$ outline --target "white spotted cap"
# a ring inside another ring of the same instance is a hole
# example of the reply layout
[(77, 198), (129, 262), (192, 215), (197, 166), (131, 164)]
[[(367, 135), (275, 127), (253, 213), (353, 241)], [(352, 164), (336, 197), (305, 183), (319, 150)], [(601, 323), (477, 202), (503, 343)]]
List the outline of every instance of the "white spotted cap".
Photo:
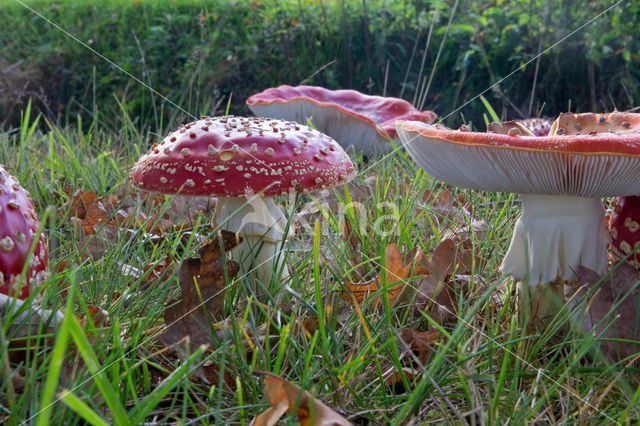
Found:
[(346, 153), (333, 139), (318, 131), (297, 123), (274, 119), (221, 116), (209, 117), (187, 124), (164, 138), (159, 144), (155, 144), (133, 167), (130, 178), (133, 184), (143, 190), (174, 194), (237, 197), (260, 193), (264, 196), (274, 196), (297, 192), (309, 192), (345, 183), (355, 177), (355, 167)]

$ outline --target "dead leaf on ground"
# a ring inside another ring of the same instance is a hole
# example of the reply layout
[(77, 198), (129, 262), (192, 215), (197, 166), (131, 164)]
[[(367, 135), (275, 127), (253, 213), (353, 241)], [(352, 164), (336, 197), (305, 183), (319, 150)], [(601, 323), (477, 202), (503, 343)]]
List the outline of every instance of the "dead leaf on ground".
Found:
[[(211, 344), (211, 323), (220, 317), (224, 295), (224, 290), (228, 283), (225, 277), (225, 263), (220, 248), (221, 241), (226, 253), (240, 242), (232, 232), (221, 230), (219, 239), (206, 241), (199, 251), (200, 258), (185, 259), (178, 271), (178, 276), (182, 292), (179, 299), (169, 302), (164, 315), (166, 329), (159, 338), (167, 347), (188, 338), (189, 345)], [(228, 260), (226, 264), (229, 282), (239, 272), (239, 265), (235, 262)]]
[[(385, 274), (387, 289), (387, 297), (390, 305), (394, 303), (398, 297), (402, 294), (406, 284), (404, 281), (408, 276), (412, 268), (412, 262), (405, 265), (404, 260), (399, 248), (396, 244), (392, 243), (385, 248)], [(355, 283), (347, 281), (344, 284), (345, 290), (342, 294), (342, 298), (347, 301), (352, 301), (352, 295), (358, 303), (363, 302), (371, 293), (376, 295), (372, 302), (374, 308), (381, 304), (383, 299), (381, 294), (376, 294), (376, 292), (383, 287), (383, 278), (382, 271), (376, 278), (364, 283)]]
[(471, 208), (471, 204), (464, 201), (463, 195), (459, 193), (458, 197), (453, 197), (449, 191), (441, 191), (436, 194), (428, 189), (423, 193), (422, 201), (423, 207), (417, 208), (417, 213), (421, 213), (425, 206), (437, 215), (431, 217), (440, 225), (444, 218), (461, 222), (465, 222), (472, 215)]
[(254, 374), (265, 375), (264, 388), (264, 392), (271, 406), (264, 412), (255, 418), (252, 423), (253, 426), (271, 426), (276, 424), (285, 413), (291, 413), (295, 412), (302, 426), (334, 426), (353, 425), (348, 420), (330, 408), (307, 391), (303, 390), (299, 386), (271, 373), (267, 372), (256, 371)]
[(419, 331), (409, 328), (404, 328), (401, 333), (401, 337), (409, 348), (423, 365), (425, 366), (431, 354), (434, 344), (441, 336), (440, 332), (436, 331), (433, 332)]
[[(439, 331), (432, 332), (420, 331), (409, 328), (404, 328), (401, 333), (401, 339), (406, 343), (405, 348), (401, 353), (400, 358), (410, 365), (401, 368), (406, 378), (411, 379), (420, 373), (428, 362), (435, 343), (443, 338)], [(402, 374), (395, 366), (390, 368), (383, 374), (385, 386), (389, 386), (398, 387), (399, 391), (405, 392), (402, 380)], [(421, 365), (416, 365), (415, 361), (416, 357)], [(414, 355), (410, 357), (409, 353)], [(414, 366), (421, 368), (413, 368)]]
[(351, 263), (358, 275), (360, 279), (364, 278), (365, 273), (363, 269), (361, 250), (360, 251), (361, 243), (347, 214), (343, 214), (342, 231), (342, 239), (347, 242), (350, 249), (350, 255)]
[(585, 311), (581, 319), (584, 331), (606, 339), (622, 339), (627, 341), (614, 341), (604, 340), (600, 341), (600, 346), (604, 354), (614, 361), (636, 356), (634, 362), (638, 364), (638, 354), (640, 350), (640, 290), (636, 285), (640, 279), (640, 275), (634, 267), (626, 261), (616, 266), (615, 270), (602, 276), (583, 266), (578, 266), (577, 273), (579, 286), (571, 289), (567, 296), (580, 298), (587, 294), (591, 294), (585, 305)]
[(161, 236), (171, 231), (178, 230), (193, 226), (194, 220), (199, 212), (211, 212), (215, 205), (215, 200), (210, 197), (197, 197), (176, 195), (171, 197), (171, 201), (162, 210), (158, 207), (165, 204), (165, 196), (149, 193), (141, 193), (129, 185), (123, 185), (112, 194), (100, 197), (93, 191), (78, 190), (71, 195), (66, 205), (66, 211), (75, 228), (82, 231), (80, 236), (85, 237), (98, 233), (105, 227), (132, 232), (141, 229), (149, 233)]
[(86, 216), (87, 210), (93, 205), (94, 205), (98, 197), (95, 191), (87, 191), (77, 190), (71, 197), (68, 203), (69, 207), (68, 206), (69, 217), (77, 217), (83, 220)]

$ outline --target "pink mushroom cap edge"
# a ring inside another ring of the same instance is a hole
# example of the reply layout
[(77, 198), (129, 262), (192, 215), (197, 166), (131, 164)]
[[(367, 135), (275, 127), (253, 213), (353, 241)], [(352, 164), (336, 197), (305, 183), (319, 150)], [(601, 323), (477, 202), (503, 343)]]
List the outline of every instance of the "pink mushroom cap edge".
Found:
[(298, 192), (309, 192), (345, 183), (355, 177), (355, 168), (346, 152), (329, 136), (301, 124), (274, 119), (223, 116), (219, 117), (207, 117), (188, 124), (169, 134), (158, 144), (154, 144), (148, 152), (133, 166), (130, 179), (134, 186), (144, 190), (172, 194), (235, 197), (248, 196), (258, 193), (268, 197)]
[(270, 88), (250, 97), (246, 100), (247, 105), (279, 103), (285, 104), (295, 101), (307, 101), (322, 107), (337, 109), (346, 114), (374, 126), (379, 135), (393, 139), (397, 137), (395, 126), (396, 120), (407, 120), (423, 122), (432, 122), (438, 116), (432, 111), (419, 111), (408, 102), (398, 98), (367, 95), (354, 90), (331, 90), (316, 86), (294, 86), (282, 85), (275, 88)]

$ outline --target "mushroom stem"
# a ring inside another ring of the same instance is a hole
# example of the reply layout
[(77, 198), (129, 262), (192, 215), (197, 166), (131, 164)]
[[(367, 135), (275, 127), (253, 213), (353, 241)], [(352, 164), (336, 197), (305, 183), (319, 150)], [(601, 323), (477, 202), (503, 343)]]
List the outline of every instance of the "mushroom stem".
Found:
[(609, 239), (604, 222), (604, 209), (600, 199), (568, 196), (557, 196), (522, 194), (522, 214), (516, 223), (510, 246), (501, 266), (502, 272), (513, 275), (519, 282), (519, 292), (521, 296), (528, 296), (531, 308), (532, 320), (537, 322), (545, 317), (549, 320), (557, 311), (558, 305), (553, 299), (562, 298), (563, 284), (553, 284), (556, 280), (575, 281), (575, 272), (578, 266), (583, 265), (603, 275), (607, 267), (607, 247)]
[(564, 286), (565, 282), (562, 280), (556, 280), (549, 283), (540, 284), (535, 286), (530, 286), (524, 281), (518, 281), (517, 285), (518, 303), (518, 311), (524, 314), (534, 328), (544, 328), (559, 311), (564, 303)]
[(236, 233), (243, 238), (242, 243), (232, 251), (232, 259), (240, 264), (240, 271), (248, 277), (256, 294), (263, 295), (270, 289), (271, 285), (278, 286), (282, 279), (286, 279), (289, 275), (284, 259), (283, 245), (288, 236), (285, 231), (287, 219), (282, 210), (271, 197), (260, 197), (256, 196), (248, 199), (219, 197), (217, 202), (213, 220), (214, 225)]

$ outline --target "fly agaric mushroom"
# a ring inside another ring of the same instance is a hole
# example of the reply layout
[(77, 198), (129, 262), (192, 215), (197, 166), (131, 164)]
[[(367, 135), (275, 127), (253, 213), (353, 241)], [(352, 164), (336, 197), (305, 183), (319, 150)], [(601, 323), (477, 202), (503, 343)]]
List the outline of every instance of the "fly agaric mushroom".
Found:
[(252, 112), (258, 116), (269, 117), (305, 123), (310, 120), (317, 129), (333, 138), (346, 149), (352, 148), (357, 152), (367, 156), (389, 152), (392, 147), (388, 140), (397, 140), (395, 121), (399, 119), (432, 122), (437, 116), (431, 111), (419, 111), (404, 99), (366, 95), (354, 90), (331, 90), (314, 86), (291, 86), (283, 85), (276, 88), (270, 88), (247, 99), (247, 104)]
[(234, 260), (239, 262), (244, 272), (254, 271), (253, 275), (264, 288), (269, 286), (275, 271), (281, 279), (289, 275), (278, 246), (288, 237), (285, 233), (287, 218), (272, 197), (300, 192), (305, 193), (345, 183), (354, 177), (355, 169), (347, 154), (334, 140), (318, 131), (296, 123), (273, 119), (223, 116), (204, 118), (186, 125), (164, 138), (161, 143), (155, 144), (134, 166), (131, 173), (131, 183), (143, 190), (173, 194), (218, 196), (213, 223), (240, 235), (244, 240), (233, 252)]
[(631, 263), (636, 269), (640, 269), (640, 196), (629, 196), (616, 199), (613, 204), (613, 213), (611, 214), (609, 226), (611, 239), (611, 250), (615, 258), (620, 259), (625, 259)]
[[(41, 233), (32, 254), (29, 256), (34, 237), (37, 233), (40, 223), (35, 213), (29, 194), (20, 185), (16, 179), (0, 165), (0, 293), (23, 299), (28, 297), (31, 287), (35, 287), (45, 280), (47, 275), (46, 271), (48, 257), (47, 253), (46, 238)], [(18, 289), (21, 274), (28, 259), (29, 263), (24, 281)]]
[(577, 267), (583, 265), (602, 275), (606, 271), (608, 235), (604, 223), (604, 210), (600, 197), (640, 194), (640, 114), (620, 113), (588, 114), (561, 114), (553, 124), (547, 137), (528, 136), (519, 131), (508, 131), (504, 134), (455, 131), (439, 125), (402, 121), (396, 124), (405, 147), (418, 164), (435, 177), (454, 185), (477, 190), (513, 192), (521, 194), (523, 213), (516, 223), (511, 244), (500, 268), (517, 279), (521, 296), (530, 296), (532, 320), (541, 320), (552, 315), (563, 297), (563, 283), (574, 281)]

